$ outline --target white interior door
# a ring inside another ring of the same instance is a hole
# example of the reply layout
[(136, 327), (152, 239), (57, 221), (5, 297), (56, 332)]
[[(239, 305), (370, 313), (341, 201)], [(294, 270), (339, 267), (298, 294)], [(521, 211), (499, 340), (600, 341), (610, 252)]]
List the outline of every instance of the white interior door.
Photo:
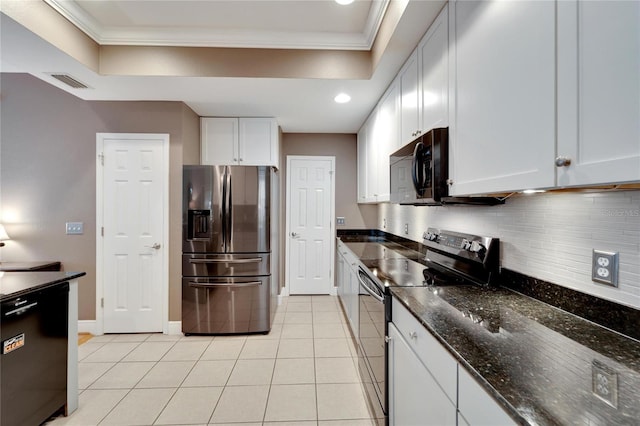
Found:
[(334, 192), (335, 184), (334, 179), (335, 157), (309, 157), (287, 156), (287, 263), (289, 294), (335, 294), (335, 288), (333, 284), (333, 265), (334, 247), (333, 240)]
[(98, 163), (98, 183), (103, 185), (98, 190), (98, 227), (98, 277), (103, 289), (97, 289), (97, 297), (102, 299), (98, 309), (103, 306), (103, 333), (161, 332), (167, 316), (167, 299), (168, 280), (167, 261), (168, 154), (169, 136), (146, 134), (98, 134), (98, 153), (102, 153)]

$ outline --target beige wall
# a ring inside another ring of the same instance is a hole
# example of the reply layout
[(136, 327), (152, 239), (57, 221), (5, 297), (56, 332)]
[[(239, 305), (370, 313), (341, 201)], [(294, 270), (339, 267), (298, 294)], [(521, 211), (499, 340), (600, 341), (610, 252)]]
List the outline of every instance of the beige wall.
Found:
[[(377, 205), (360, 205), (356, 204), (357, 196), (357, 136), (353, 134), (318, 134), (284, 133), (282, 137), (281, 156), (280, 160), (281, 168), (280, 176), (281, 196), (280, 204), (281, 218), (280, 226), (283, 244), (279, 247), (281, 259), (285, 259), (285, 244), (287, 240), (284, 218), (286, 211), (286, 159), (287, 155), (306, 156), (335, 156), (336, 176), (335, 211), (336, 217), (345, 217), (345, 226), (336, 226), (336, 229), (377, 228)], [(280, 274), (283, 278), (287, 274)], [(280, 284), (284, 285), (284, 278)]]
[[(179, 322), (181, 315), (181, 183), (183, 158), (186, 163), (199, 162), (199, 117), (182, 102), (86, 102), (26, 74), (0, 74), (2, 93), (0, 154), (1, 218), (13, 240), (1, 250), (3, 261), (38, 260), (60, 260), (67, 271), (87, 271), (87, 276), (80, 279), (79, 298), (79, 317), (82, 321), (95, 319), (95, 256), (96, 132), (165, 133), (170, 134), (169, 300), (169, 320)], [(84, 221), (84, 234), (77, 236), (65, 235), (64, 224), (69, 221)]]
[[(197, 164), (199, 160), (199, 117), (182, 102), (92, 102), (84, 101), (26, 74), (0, 74), (2, 93), (0, 155), (0, 217), (13, 239), (0, 252), (3, 261), (38, 260), (60, 260), (68, 271), (86, 271), (88, 276), (81, 278), (79, 301), (79, 319), (95, 320), (95, 234), (96, 132), (170, 133), (170, 145), (169, 320), (181, 320), (181, 184), (182, 164)], [(286, 155), (330, 155), (336, 157), (336, 216), (346, 217), (346, 228), (377, 228), (377, 207), (370, 205), (359, 206), (355, 201), (357, 185), (356, 162), (357, 155), (356, 136), (348, 134), (282, 134), (281, 199), (281, 217), (285, 214)], [(84, 234), (79, 236), (65, 235), (64, 223), (69, 221), (84, 221)], [(284, 220), (281, 227), (284, 233)]]
[[(336, 176), (335, 211), (336, 217), (345, 217), (345, 226), (336, 227), (336, 229), (346, 229), (373, 228), (377, 227), (377, 206), (371, 205), (360, 205), (356, 203), (357, 197), (357, 139), (355, 134), (313, 134), (283, 133), (281, 166), (283, 170), (281, 178), (281, 194), (285, 194), (286, 178), (286, 155), (318, 156), (336, 156)], [(285, 212), (284, 196), (281, 212)]]

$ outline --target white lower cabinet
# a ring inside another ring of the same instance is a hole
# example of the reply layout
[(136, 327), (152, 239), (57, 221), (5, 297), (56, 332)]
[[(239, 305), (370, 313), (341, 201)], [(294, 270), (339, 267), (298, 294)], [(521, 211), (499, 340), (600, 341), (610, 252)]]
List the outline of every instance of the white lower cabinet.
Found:
[(337, 247), (337, 258), (336, 277), (338, 281), (337, 292), (340, 299), (351, 329), (356, 338), (358, 335), (359, 306), (358, 301), (359, 285), (357, 271), (357, 258), (342, 242), (338, 240)]
[[(389, 357), (388, 361), (389, 375), (389, 405), (390, 425), (403, 426), (437, 426), (456, 425), (456, 408), (454, 403), (449, 399), (426, 367), (394, 325), (392, 322), (389, 326)], [(424, 358), (428, 358), (428, 354), (421, 354)]]
[(458, 368), (458, 401), (459, 419), (463, 418), (461, 425), (468, 424), (474, 426), (510, 426), (516, 424), (497, 403), (476, 381), (464, 368)]
[(388, 366), (389, 423), (391, 426), (434, 425), (508, 426), (516, 424), (500, 406), (455, 359), (395, 297), (392, 301), (392, 321), (388, 326), (389, 341)]

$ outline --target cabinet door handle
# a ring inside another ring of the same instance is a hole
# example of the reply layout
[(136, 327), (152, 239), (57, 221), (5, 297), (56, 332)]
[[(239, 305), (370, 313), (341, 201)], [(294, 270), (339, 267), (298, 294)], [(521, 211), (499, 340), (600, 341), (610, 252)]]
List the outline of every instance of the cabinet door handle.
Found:
[(409, 333), (409, 335), (411, 339), (417, 339), (418, 335), (417, 337), (417, 332), (413, 331)]
[(558, 167), (567, 167), (571, 165), (571, 159), (567, 157), (560, 156), (555, 159), (555, 165)]

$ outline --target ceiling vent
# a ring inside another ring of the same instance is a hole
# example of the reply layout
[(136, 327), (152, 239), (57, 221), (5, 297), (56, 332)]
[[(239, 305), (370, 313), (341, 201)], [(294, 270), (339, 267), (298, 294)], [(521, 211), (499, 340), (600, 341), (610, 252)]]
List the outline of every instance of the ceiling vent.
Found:
[(50, 76), (75, 89), (85, 89), (90, 87), (67, 74), (57, 73), (49, 73)]

